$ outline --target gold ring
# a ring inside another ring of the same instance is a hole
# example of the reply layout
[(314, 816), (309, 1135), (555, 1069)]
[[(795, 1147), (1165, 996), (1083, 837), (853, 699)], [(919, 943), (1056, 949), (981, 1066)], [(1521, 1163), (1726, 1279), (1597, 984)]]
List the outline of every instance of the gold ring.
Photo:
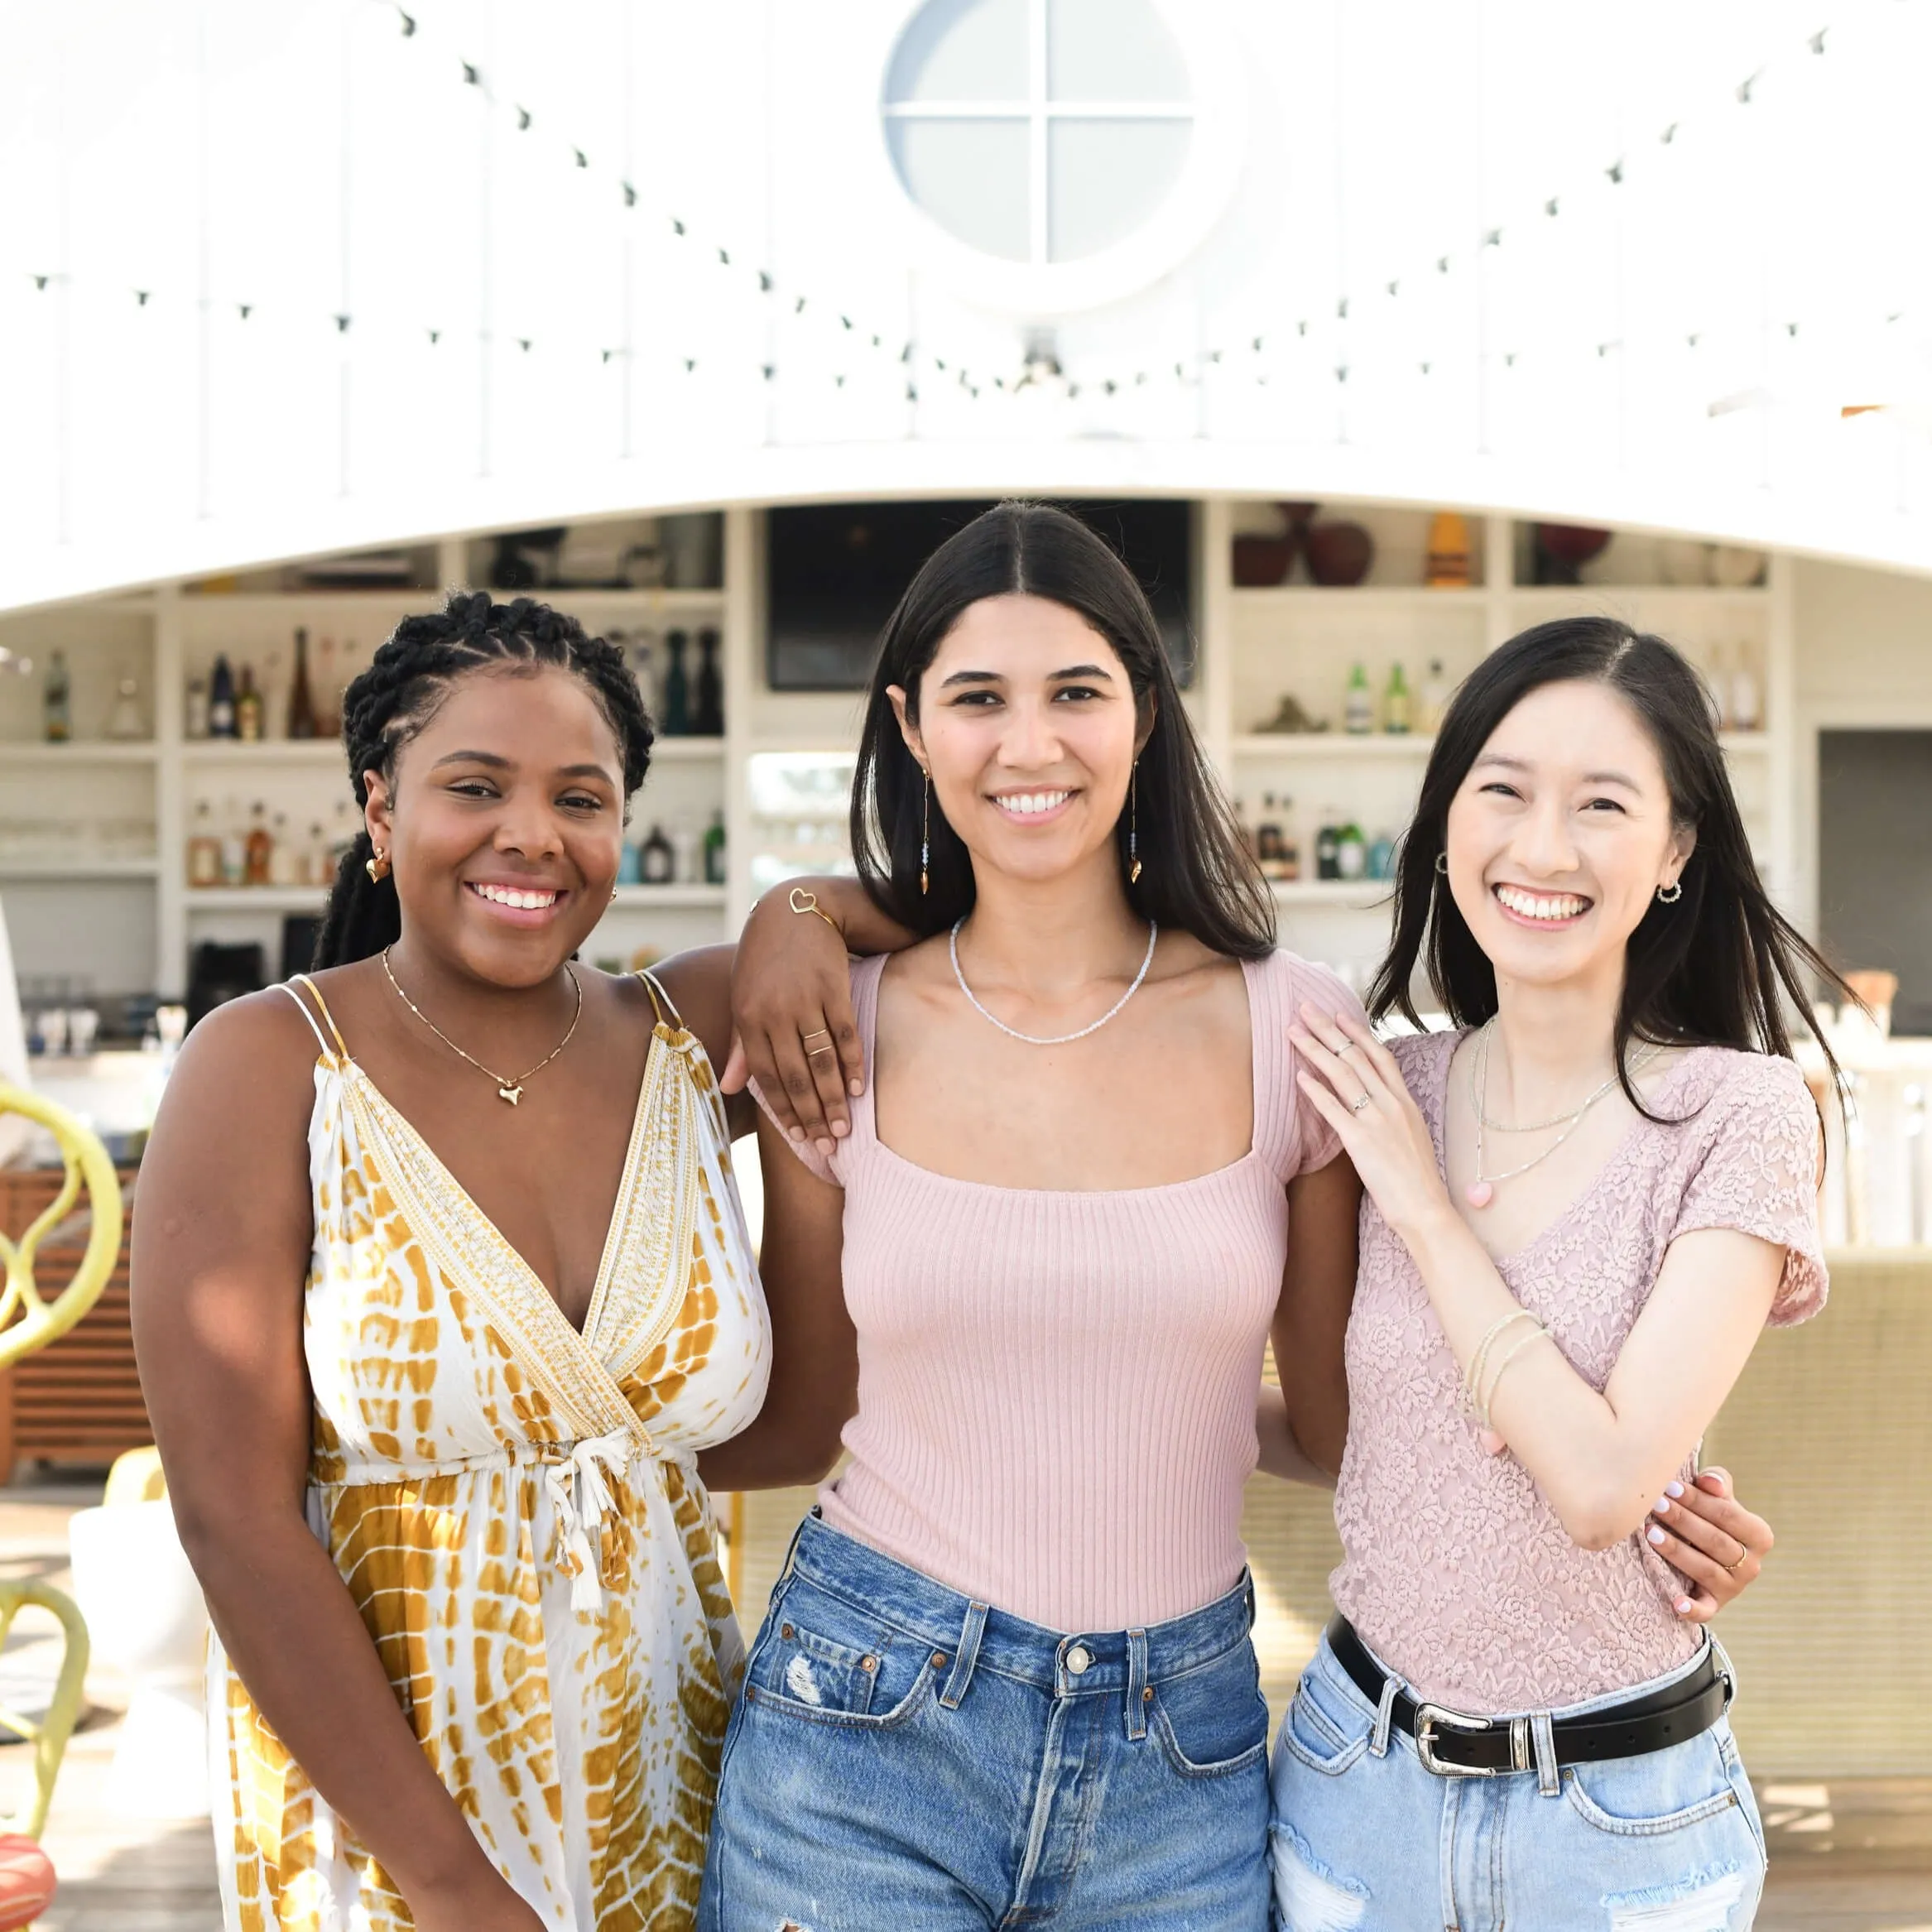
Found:
[(801, 1045), (814, 1038), (822, 1038), (829, 1041), (832, 1039), (829, 1029), (821, 1028), (801, 1036)]
[(1741, 1555), (1735, 1563), (1726, 1567), (1727, 1574), (1735, 1575), (1752, 1553), (1748, 1545), (1741, 1545)]
[(820, 1054), (833, 1053), (835, 1050), (832, 1045), (827, 1045), (816, 1049), (809, 1050), (806, 1055), (806, 1058), (815, 1057)]

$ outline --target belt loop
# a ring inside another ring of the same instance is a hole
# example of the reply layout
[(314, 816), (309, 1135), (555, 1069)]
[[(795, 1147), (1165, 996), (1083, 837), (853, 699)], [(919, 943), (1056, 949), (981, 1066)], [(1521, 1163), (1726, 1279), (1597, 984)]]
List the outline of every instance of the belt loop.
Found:
[(957, 1710), (969, 1684), (976, 1663), (989, 1609), (988, 1603), (970, 1601), (963, 1623), (953, 1667), (939, 1700), (948, 1709)]
[(1371, 1755), (1379, 1759), (1386, 1757), (1389, 1751), (1395, 1703), (1401, 1686), (1396, 1676), (1391, 1674), (1384, 1676), (1369, 1747)]
[(1557, 1797), (1561, 1790), (1560, 1774), (1557, 1761), (1551, 1713), (1540, 1709), (1531, 1714), (1529, 1721), (1539, 1792), (1544, 1797)]
[(800, 1520), (792, 1535), (774, 1591), (788, 1581), (792, 1573), (798, 1546), (807, 1522), (817, 1517), (819, 1513), (816, 1505)]
[(1127, 1632), (1126, 1735), (1130, 1741), (1140, 1742), (1146, 1733), (1146, 1710), (1152, 1699), (1148, 1685), (1148, 1649), (1146, 1629), (1132, 1629)]

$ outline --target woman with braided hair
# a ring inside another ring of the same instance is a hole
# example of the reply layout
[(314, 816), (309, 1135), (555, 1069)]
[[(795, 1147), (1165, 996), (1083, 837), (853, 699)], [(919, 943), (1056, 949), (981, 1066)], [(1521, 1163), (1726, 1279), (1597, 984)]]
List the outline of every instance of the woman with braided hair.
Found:
[[(728, 1041), (728, 948), (681, 956), (656, 976), (608, 977), (574, 962), (614, 890), (627, 801), (644, 777), (652, 734), (636, 684), (615, 649), (544, 605), (457, 594), (441, 613), (406, 619), (346, 694), (343, 734), (365, 828), (334, 883), (314, 974), (223, 1007), (196, 1029), (175, 1069), (144, 1166), (134, 1317), (141, 1364), (180, 1529), (210, 1605), (218, 1845), (228, 1932), (603, 1932), (690, 1925), (741, 1646), (717, 1559), (706, 1483), (741, 1487), (808, 1479), (827, 1460), (821, 1417), (799, 1405), (850, 1345), (764, 1303), (728, 1153), (744, 1103), (725, 1103), (711, 1071)], [(774, 1334), (793, 1372), (762, 1409)]]

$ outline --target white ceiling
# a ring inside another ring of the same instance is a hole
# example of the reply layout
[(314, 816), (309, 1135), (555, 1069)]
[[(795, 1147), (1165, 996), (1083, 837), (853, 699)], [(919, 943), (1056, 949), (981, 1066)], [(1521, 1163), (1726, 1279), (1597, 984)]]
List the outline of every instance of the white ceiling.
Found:
[[(56, 8), (0, 2), (0, 56), (12, 108), (0, 129), (0, 357), (7, 399), (0, 470), (0, 604), (28, 603), (330, 548), (686, 502), (1006, 488), (1388, 496), (1673, 528), (1932, 570), (1932, 255), (1925, 212), (1932, 128), (1918, 94), (1932, 57), (1932, 9), (1919, 0), (1637, 0), (1622, 7), (1194, 0), (1168, 8), (1192, 64), (1199, 139), (1194, 199), (1085, 281), (1004, 278), (937, 235), (900, 193), (877, 110), (909, 0), (411, 0), (408, 12), (375, 0), (65, 0)], [(1050, 319), (1060, 378), (1019, 387), (1029, 328)]]

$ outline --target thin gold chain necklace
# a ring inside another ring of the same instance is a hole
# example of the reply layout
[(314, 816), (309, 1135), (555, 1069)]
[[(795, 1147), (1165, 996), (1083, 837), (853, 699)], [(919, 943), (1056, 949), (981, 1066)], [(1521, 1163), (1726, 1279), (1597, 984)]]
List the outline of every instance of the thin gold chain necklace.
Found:
[[(1497, 1184), (1522, 1175), (1554, 1154), (1574, 1133), (1588, 1112), (1620, 1082), (1614, 1074), (1569, 1113), (1532, 1127), (1510, 1129), (1489, 1120), (1484, 1106), (1492, 1019), (1480, 1030), (1471, 1046), (1469, 1079), (1470, 1099), (1476, 1122), (1475, 1177), (1463, 1191), (1470, 1205), (1480, 1211), (1493, 1199)], [(1502, 1131), (1542, 1131), (1560, 1127), (1563, 1129), (1553, 1142), (1530, 1160), (1511, 1170), (1487, 1176), (1483, 1172), (1485, 1129), (1495, 1127)], [(1656, 1059), (1662, 1049), (1654, 1046), (1629, 1067), (1632, 1080)]]
[(568, 961), (564, 964), (575, 994), (575, 1007), (569, 1028), (557, 1046), (541, 1061), (512, 1082), (494, 1072), (452, 1040), (421, 1010), (400, 986), (389, 964), (389, 948), (385, 948), (381, 956), (385, 973), (399, 997), (420, 1021), (456, 1055), (488, 1076), (496, 1086), (499, 1098), (513, 1107), (519, 1103), (525, 1083), (556, 1059), (569, 1044), (581, 1017), (582, 1004), (581, 983)]

